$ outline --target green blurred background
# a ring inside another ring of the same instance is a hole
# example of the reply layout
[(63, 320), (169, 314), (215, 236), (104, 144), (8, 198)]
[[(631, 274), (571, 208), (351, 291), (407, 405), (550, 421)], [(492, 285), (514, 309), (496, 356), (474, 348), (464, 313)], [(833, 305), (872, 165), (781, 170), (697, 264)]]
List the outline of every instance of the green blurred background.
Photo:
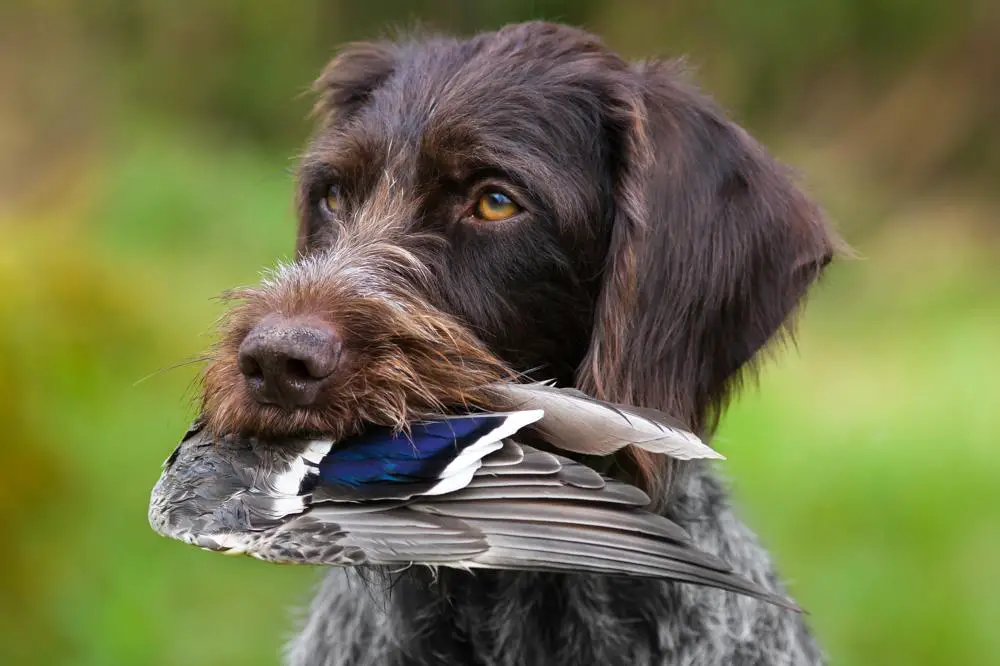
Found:
[(687, 54), (705, 86), (779, 156), (796, 166), (861, 256), (834, 266), (808, 307), (797, 348), (783, 354), (729, 413), (717, 440), (744, 512), (769, 545), (836, 664), (1000, 664), (1000, 405), (1000, 45), (999, 3), (919, 0), (708, 0), (657, 4), (640, 0), (537, 0), (420, 2), (67, 0), (5, 1), (0, 14), (0, 664), (106, 665), (273, 664), (319, 572), (216, 556), (157, 537), (146, 525), (146, 499), (162, 462), (193, 415), (195, 365), (160, 371), (199, 355), (222, 308), (212, 297), (291, 253), (291, 167), (308, 129), (306, 88), (339, 43), (415, 24), (465, 33), (537, 16), (590, 27), (627, 56)]

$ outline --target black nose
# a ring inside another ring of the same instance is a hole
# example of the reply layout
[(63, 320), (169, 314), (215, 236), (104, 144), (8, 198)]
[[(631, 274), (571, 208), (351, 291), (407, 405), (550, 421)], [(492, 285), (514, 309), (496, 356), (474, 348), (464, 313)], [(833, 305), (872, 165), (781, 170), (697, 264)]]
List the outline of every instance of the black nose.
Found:
[(314, 406), (340, 362), (343, 344), (332, 328), (323, 323), (278, 317), (268, 317), (253, 328), (241, 343), (238, 354), (238, 366), (244, 376), (248, 390), (258, 402), (290, 408)]

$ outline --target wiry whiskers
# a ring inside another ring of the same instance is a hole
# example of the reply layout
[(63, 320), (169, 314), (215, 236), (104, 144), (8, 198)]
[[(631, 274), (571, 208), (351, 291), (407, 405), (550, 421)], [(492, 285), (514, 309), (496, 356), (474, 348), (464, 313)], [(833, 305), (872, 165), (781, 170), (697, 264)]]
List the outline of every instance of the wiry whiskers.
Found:
[[(515, 373), (457, 321), (418, 296), (419, 291), (399, 279), (402, 274), (421, 280), (425, 272), (410, 249), (381, 247), (376, 259), (373, 252), (365, 251), (363, 260), (349, 259), (343, 245), (327, 255), (280, 267), (268, 274), (259, 286), (233, 290), (224, 297), (237, 303), (220, 319), (220, 340), (211, 350), (203, 377), (202, 410), (209, 428), (218, 435), (233, 432), (278, 436), (308, 431), (343, 437), (367, 422), (401, 429), (417, 418), (458, 408), (496, 408), (496, 400), (485, 387), (498, 380), (515, 378)], [(249, 394), (239, 364), (240, 347), (253, 328), (270, 317), (308, 319), (334, 330), (345, 351), (335, 381), (330, 381), (314, 404), (293, 410), (258, 402)]]
[(135, 381), (132, 385), (133, 388), (153, 378), (175, 370), (193, 365), (203, 364), (211, 361), (213, 357), (209, 353), (198, 356), (182, 360), (170, 365), (158, 369), (146, 375)]

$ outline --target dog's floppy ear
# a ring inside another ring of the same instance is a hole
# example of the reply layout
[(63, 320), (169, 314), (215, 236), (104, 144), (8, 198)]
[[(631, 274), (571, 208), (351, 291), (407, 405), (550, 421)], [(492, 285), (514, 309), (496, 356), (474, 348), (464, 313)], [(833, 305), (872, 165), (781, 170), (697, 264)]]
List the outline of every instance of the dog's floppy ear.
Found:
[[(790, 175), (761, 146), (687, 82), (678, 64), (654, 61), (633, 67), (610, 110), (611, 124), (620, 132), (615, 218), (590, 350), (580, 372), (580, 385), (606, 399), (658, 408), (680, 417), (702, 434), (711, 433), (729, 390), (767, 342), (784, 328), (806, 290), (833, 256), (838, 242), (821, 212), (792, 181)], [(640, 476), (649, 481), (660, 462), (638, 459)]]
[(320, 96), (312, 111), (323, 124), (342, 120), (366, 102), (372, 91), (392, 75), (397, 63), (396, 49), (391, 42), (355, 42), (345, 46), (327, 65), (313, 85), (313, 90)]
[[(312, 113), (317, 125), (316, 132), (321, 133), (338, 124), (343, 124), (368, 101), (373, 91), (391, 76), (397, 64), (398, 56), (395, 45), (389, 42), (357, 42), (345, 45), (326, 66), (311, 88), (318, 95)], [(301, 199), (297, 202), (300, 210), (296, 247), (297, 255), (301, 256), (305, 253), (309, 236), (309, 216), (303, 209), (304, 203)]]

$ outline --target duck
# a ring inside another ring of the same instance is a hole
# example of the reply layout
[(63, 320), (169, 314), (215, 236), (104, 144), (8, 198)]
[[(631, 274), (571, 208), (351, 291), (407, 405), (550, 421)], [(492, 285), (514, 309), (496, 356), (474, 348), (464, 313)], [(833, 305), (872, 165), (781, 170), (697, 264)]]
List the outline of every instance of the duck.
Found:
[(572, 388), (539, 382), (529, 384), (499, 383), (491, 387), (512, 409), (501, 412), (471, 410), (466, 413), (429, 415), (402, 428), (372, 424), (337, 442), (316, 433), (278, 438), (212, 434), (198, 418), (166, 461), (151, 494), (147, 518), (158, 534), (207, 550), (279, 563), (353, 567), (451, 567), (470, 571), (492, 569), (660, 578), (724, 589), (799, 612), (797, 605), (738, 574), (722, 559), (697, 547), (683, 528), (655, 510), (648, 494), (581, 461), (605, 460), (628, 445), (681, 460), (723, 460), (722, 456), (674, 418), (657, 410), (601, 401)]

